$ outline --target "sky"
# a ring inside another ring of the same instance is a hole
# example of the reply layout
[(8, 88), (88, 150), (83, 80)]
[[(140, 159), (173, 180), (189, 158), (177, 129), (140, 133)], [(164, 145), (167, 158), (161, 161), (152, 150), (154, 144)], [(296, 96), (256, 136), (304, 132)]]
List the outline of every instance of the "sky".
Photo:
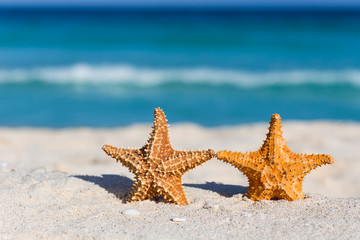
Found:
[(35, 7), (37, 6), (70, 7), (74, 6), (93, 7), (104, 6), (133, 7), (187, 7), (198, 6), (202, 7), (227, 6), (229, 7), (234, 6), (242, 7), (246, 6), (251, 7), (360, 7), (360, 0), (180, 0), (175, 1), (173, 0), (0, 0), (0, 6), (31, 6)]

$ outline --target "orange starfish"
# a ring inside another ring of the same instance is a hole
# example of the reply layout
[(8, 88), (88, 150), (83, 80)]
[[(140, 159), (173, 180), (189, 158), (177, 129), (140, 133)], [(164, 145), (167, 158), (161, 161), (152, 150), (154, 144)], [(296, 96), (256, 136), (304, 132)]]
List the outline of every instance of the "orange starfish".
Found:
[(110, 156), (120, 162), (136, 175), (133, 189), (128, 198), (127, 202), (139, 201), (161, 195), (168, 201), (180, 205), (187, 205), (188, 203), (181, 182), (181, 178), (184, 173), (209, 160), (215, 155), (214, 151), (210, 149), (206, 151), (178, 151), (173, 149), (170, 143), (168, 132), (168, 126), (166, 118), (162, 110), (158, 107), (154, 112), (155, 118), (150, 137), (146, 144), (140, 149), (131, 149), (117, 148), (106, 144), (102, 149)]
[(257, 151), (248, 153), (221, 151), (217, 152), (216, 156), (217, 158), (233, 165), (245, 174), (249, 180), (249, 188), (247, 197), (254, 201), (276, 199), (285, 199), (291, 201), (302, 199), (304, 198), (302, 190), (302, 181), (307, 173), (321, 165), (326, 164), (330, 164), (334, 162), (333, 158), (329, 155), (322, 154), (318, 155), (297, 154), (290, 151), (282, 135), (281, 126), (281, 117), (277, 114), (273, 114), (270, 123), (269, 131), (262, 147)]

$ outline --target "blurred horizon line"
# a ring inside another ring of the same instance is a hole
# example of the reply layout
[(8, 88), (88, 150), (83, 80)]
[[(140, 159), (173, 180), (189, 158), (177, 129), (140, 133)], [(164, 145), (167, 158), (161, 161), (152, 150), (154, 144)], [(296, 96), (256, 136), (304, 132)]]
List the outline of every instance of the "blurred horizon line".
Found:
[(44, 6), (16, 5), (12, 6), (0, 5), (0, 11), (72, 11), (87, 12), (85, 11), (95, 12), (99, 11), (100, 12), (106, 11), (113, 12), (211, 12), (249, 12), (260, 13), (265, 12), (274, 13), (289, 12), (293, 13), (300, 12), (298, 13), (307, 12), (319, 13), (346, 12), (360, 12), (360, 5), (356, 6), (285, 6), (115, 6), (117, 5), (112, 6), (108, 5), (104, 6), (70, 6), (54, 5)]

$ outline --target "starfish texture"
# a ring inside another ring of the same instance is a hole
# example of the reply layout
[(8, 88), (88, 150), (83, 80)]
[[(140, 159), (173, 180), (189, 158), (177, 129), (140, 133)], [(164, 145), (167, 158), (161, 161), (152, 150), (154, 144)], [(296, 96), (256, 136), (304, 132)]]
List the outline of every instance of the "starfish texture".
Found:
[(273, 114), (270, 123), (269, 131), (267, 137), (259, 151), (242, 153), (241, 152), (221, 151), (217, 152), (216, 157), (219, 159), (231, 164), (240, 170), (248, 177), (249, 183), (249, 188), (247, 197), (254, 201), (276, 199), (285, 199), (291, 201), (305, 198), (302, 191), (302, 182), (306, 174), (321, 165), (326, 164), (330, 164), (334, 162), (333, 158), (329, 155), (322, 154), (318, 155), (297, 154), (290, 151), (282, 135), (281, 126), (281, 117), (277, 114)]
[(181, 178), (184, 173), (209, 160), (215, 155), (214, 151), (210, 149), (206, 151), (178, 151), (173, 149), (170, 143), (168, 132), (168, 125), (164, 113), (160, 108), (156, 108), (154, 112), (155, 117), (154, 122), (150, 136), (146, 144), (140, 149), (117, 148), (106, 144), (102, 149), (110, 156), (120, 162), (136, 175), (132, 191), (128, 197), (127, 202), (139, 201), (151, 198), (157, 196), (163, 196), (165, 200), (180, 205), (187, 205), (188, 203), (182, 185)]

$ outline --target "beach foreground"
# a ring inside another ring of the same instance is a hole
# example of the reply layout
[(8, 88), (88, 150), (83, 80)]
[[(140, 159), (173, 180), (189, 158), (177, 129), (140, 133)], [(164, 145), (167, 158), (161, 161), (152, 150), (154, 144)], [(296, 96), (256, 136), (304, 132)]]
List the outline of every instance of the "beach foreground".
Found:
[[(89, 129), (85, 128), (54, 130), (50, 129), (16, 128), (0, 128), (0, 238), (5, 239), (71, 239), (75, 238), (118, 239), (254, 239), (274, 238), (281, 239), (344, 239), (360, 237), (360, 183), (358, 176), (360, 169), (360, 124), (345, 122), (301, 122), (289, 121), (283, 123), (284, 136), (290, 149), (297, 153), (323, 153), (332, 155), (336, 163), (318, 168), (306, 176), (304, 183), (305, 200), (290, 202), (280, 200), (253, 202), (244, 197), (247, 190), (247, 178), (234, 167), (214, 159), (184, 175), (183, 181), (189, 204), (184, 207), (153, 200), (126, 204), (121, 201), (130, 190), (133, 177), (126, 169), (105, 154), (101, 149), (104, 144), (138, 148), (146, 142), (150, 132), (150, 125), (135, 125), (123, 128), (111, 129)], [(173, 147), (180, 150), (203, 149), (242, 151), (253, 151), (258, 149), (264, 140), (268, 125), (263, 123), (228, 127), (206, 128), (191, 124), (178, 124), (171, 126), (170, 136)], [(141, 213), (135, 216), (123, 215), (123, 211), (130, 208), (136, 209)], [(170, 220), (177, 217), (184, 217), (187, 221), (177, 222)]]

